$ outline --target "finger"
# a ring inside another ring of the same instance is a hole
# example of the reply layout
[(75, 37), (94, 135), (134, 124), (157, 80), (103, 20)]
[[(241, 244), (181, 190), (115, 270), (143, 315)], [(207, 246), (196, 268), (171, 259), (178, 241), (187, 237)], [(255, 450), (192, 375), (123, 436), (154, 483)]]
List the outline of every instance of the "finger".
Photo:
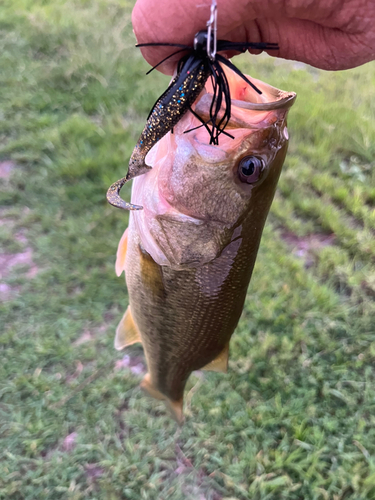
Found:
[[(133, 10), (132, 19), (134, 31), (138, 43), (156, 42), (179, 43), (192, 46), (195, 33), (206, 28), (206, 24), (210, 14), (211, 0), (183, 0), (160, 0), (156, 2), (152, 0), (138, 0)], [(244, 18), (240, 13), (245, 9), (247, 16), (252, 16), (248, 6), (245, 8), (246, 0), (239, 0), (234, 9), (233, 3), (222, 0), (218, 0), (218, 36), (222, 39), (232, 39), (229, 33), (241, 30)], [(148, 48), (141, 49), (146, 60), (153, 66), (165, 57), (173, 52), (170, 48), (164, 47)], [(172, 58), (158, 69), (167, 74), (172, 74), (179, 57)], [(251, 41), (261, 41), (256, 39)]]
[(276, 19), (261, 19), (257, 21), (261, 39), (267, 39), (276, 40), (279, 45), (279, 51), (272, 55), (287, 59), (300, 61), (325, 70), (343, 70), (358, 66), (375, 59), (375, 33), (370, 31), (360, 34), (353, 33), (349, 34), (339, 29), (324, 27), (314, 22), (298, 19), (281, 18)]
[[(237, 0), (234, 9), (232, 1), (218, 0), (218, 38), (241, 42), (279, 42), (280, 51), (271, 51), (271, 55), (304, 62), (320, 68), (333, 70), (344, 69), (360, 65), (375, 58), (375, 1), (365, 8), (359, 8), (360, 2), (356, 2), (356, 17), (348, 7), (354, 3), (346, 0), (341, 8), (334, 9), (332, 4), (343, 0), (316, 1), (312, 10), (311, 1), (303, 0), (296, 2), (273, 2), (269, 0), (253, 0), (251, 4), (244, 0)], [(138, 0), (133, 11), (133, 25), (138, 42), (168, 42), (192, 45), (195, 33), (201, 29), (205, 29), (209, 13), (210, 0), (202, 0), (202, 4), (194, 0), (175, 1), (171, 0)], [(172, 52), (172, 48), (164, 47), (140, 49), (146, 60), (153, 66)], [(179, 59), (178, 55), (160, 66), (160, 70), (167, 74), (172, 74)], [(333, 28), (340, 25), (341, 29)]]

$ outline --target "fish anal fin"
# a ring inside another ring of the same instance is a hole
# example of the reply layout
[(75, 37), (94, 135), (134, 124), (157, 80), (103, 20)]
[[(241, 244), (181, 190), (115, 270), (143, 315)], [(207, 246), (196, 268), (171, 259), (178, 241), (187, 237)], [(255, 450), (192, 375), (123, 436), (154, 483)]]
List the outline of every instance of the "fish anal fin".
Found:
[(141, 341), (141, 337), (138, 329), (135, 323), (132, 315), (130, 306), (129, 305), (121, 320), (117, 327), (116, 332), (114, 345), (116, 350), (121, 350), (126, 347)]
[(154, 386), (152, 382), (151, 377), (149, 373), (147, 373), (141, 382), (140, 387), (145, 391), (152, 397), (158, 400), (163, 400), (167, 407), (170, 411), (173, 417), (180, 426), (184, 422), (183, 407), (183, 398), (177, 401), (173, 401), (163, 394), (157, 389)]
[(227, 373), (228, 368), (229, 346), (229, 341), (224, 348), (216, 358), (212, 361), (202, 368), (202, 370), (220, 372)]
[(124, 233), (119, 243), (116, 256), (115, 271), (117, 276), (119, 277), (124, 270), (125, 268), (125, 263), (127, 247), (128, 239), (128, 228), (127, 228)]

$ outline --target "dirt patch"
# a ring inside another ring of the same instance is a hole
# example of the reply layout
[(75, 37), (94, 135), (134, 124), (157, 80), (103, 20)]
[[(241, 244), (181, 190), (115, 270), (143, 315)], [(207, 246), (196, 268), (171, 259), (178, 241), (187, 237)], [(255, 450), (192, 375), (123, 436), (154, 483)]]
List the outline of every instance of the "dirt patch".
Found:
[[(72, 346), (76, 347), (89, 342), (94, 342), (98, 339), (103, 337), (107, 333), (108, 325), (106, 321), (105, 323), (97, 325), (93, 324), (89, 324), (83, 328), (83, 330), (80, 334), (78, 338), (72, 342)], [(105, 318), (109, 313), (105, 313)], [(110, 326), (113, 323), (109, 322)]]
[(0, 254), (0, 279), (3, 279), (10, 274), (12, 268), (16, 266), (26, 266), (30, 268), (34, 266), (32, 259), (32, 249), (28, 246), (23, 252), (15, 253), (6, 253)]
[(92, 480), (94, 480), (100, 477), (104, 474), (104, 469), (103, 469), (97, 465), (99, 464), (92, 463), (90, 464), (86, 464), (85, 466), (85, 470), (88, 477)]
[(74, 346), (78, 346), (82, 344), (86, 343), (94, 339), (90, 331), (89, 330), (85, 330), (82, 334), (72, 345)]
[(10, 286), (9, 284), (4, 283), (0, 283), (0, 300), (3, 301), (11, 300), (12, 299), (19, 293), (21, 288), (19, 287), (14, 286)]
[(0, 178), (2, 178), (8, 180), (11, 175), (12, 171), (16, 168), (16, 164), (12, 161), (8, 160), (9, 161), (1, 161), (0, 164)]
[(13, 286), (3, 281), (9, 274), (14, 266), (21, 265), (25, 265), (29, 266), (29, 271), (34, 267), (29, 265), (32, 263), (32, 251), (29, 247), (22, 252), (14, 254), (10, 253), (6, 253), (0, 254), (0, 299), (4, 301), (13, 299), (20, 291), (20, 286)]
[[(21, 287), (17, 286), (12, 286), (4, 281), (8, 277), (15, 267), (22, 267), (27, 268), (27, 271), (22, 273), (26, 278), (31, 279), (35, 277), (39, 271), (39, 269), (33, 261), (33, 249), (28, 245), (28, 241), (24, 230), (20, 230), (11, 235), (13, 240), (21, 243), (24, 247), (22, 251), (16, 252), (6, 252), (0, 253), (0, 296), (1, 300), (9, 300), (19, 293)], [(0, 225), (6, 226), (11, 229), (14, 224), (14, 220), (5, 216), (0, 212)]]
[(131, 372), (136, 375), (140, 375), (146, 373), (146, 368), (144, 359), (142, 356), (134, 355), (136, 356), (124, 355), (121, 360), (116, 361), (115, 366), (116, 370), (126, 369), (130, 369)]
[(335, 234), (331, 234), (315, 233), (300, 237), (293, 233), (288, 231), (283, 231), (281, 234), (282, 239), (293, 249), (293, 254), (304, 260), (306, 269), (313, 266), (316, 260), (316, 256), (320, 249), (334, 244), (336, 239)]
[(9, 275), (13, 268), (17, 266), (24, 266), (29, 268), (24, 276), (30, 279), (36, 276), (39, 270), (32, 260), (33, 251), (30, 247), (26, 247), (23, 252), (13, 253), (4, 253), (0, 254), (0, 296), (2, 300), (10, 300), (20, 291), (20, 287), (12, 286), (4, 282), (5, 278)]
[(78, 438), (78, 433), (76, 432), (72, 432), (72, 433), (66, 436), (63, 441), (62, 446), (62, 450), (66, 452), (72, 452), (76, 446), (77, 436)]

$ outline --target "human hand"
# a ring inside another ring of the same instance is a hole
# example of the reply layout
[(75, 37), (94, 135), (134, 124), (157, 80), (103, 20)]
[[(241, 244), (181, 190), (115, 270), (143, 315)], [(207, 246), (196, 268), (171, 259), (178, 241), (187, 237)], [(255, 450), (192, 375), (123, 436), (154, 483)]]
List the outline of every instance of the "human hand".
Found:
[[(278, 42), (279, 50), (270, 51), (270, 54), (282, 58), (300, 61), (325, 70), (341, 70), (358, 66), (375, 59), (375, 2), (371, 0), (250, 0), (218, 0), (218, 38), (238, 42)], [(160, 42), (178, 43), (192, 45), (195, 32), (205, 29), (210, 11), (210, 0), (138, 0), (134, 8), (132, 18), (134, 30), (138, 43)], [(177, 49), (172, 47), (148, 47), (140, 49), (146, 60), (153, 66)], [(175, 56), (164, 63), (158, 69), (167, 74), (172, 74), (180, 56)]]

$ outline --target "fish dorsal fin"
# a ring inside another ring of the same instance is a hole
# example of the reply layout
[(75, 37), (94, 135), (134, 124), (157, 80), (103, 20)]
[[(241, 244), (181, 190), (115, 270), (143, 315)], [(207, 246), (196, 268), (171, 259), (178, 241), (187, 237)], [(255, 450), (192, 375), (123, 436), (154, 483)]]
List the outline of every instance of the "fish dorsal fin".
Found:
[(212, 371), (219, 372), (227, 373), (228, 366), (229, 346), (229, 341), (224, 348), (218, 356), (212, 361), (202, 368), (202, 370)]
[(163, 400), (167, 407), (178, 424), (180, 425), (184, 422), (183, 409), (183, 398), (177, 401), (173, 401), (164, 395), (157, 389), (155, 387), (152, 381), (151, 376), (148, 372), (141, 382), (140, 387), (148, 393), (152, 397), (158, 400)]
[(125, 261), (127, 248), (128, 236), (128, 228), (127, 228), (124, 233), (119, 243), (116, 256), (115, 271), (117, 276), (119, 277), (124, 270), (125, 268)]
[(117, 327), (116, 332), (114, 345), (116, 350), (121, 350), (126, 347), (138, 342), (142, 342), (139, 331), (137, 327), (134, 322), (131, 311), (130, 307), (129, 305), (121, 320)]

